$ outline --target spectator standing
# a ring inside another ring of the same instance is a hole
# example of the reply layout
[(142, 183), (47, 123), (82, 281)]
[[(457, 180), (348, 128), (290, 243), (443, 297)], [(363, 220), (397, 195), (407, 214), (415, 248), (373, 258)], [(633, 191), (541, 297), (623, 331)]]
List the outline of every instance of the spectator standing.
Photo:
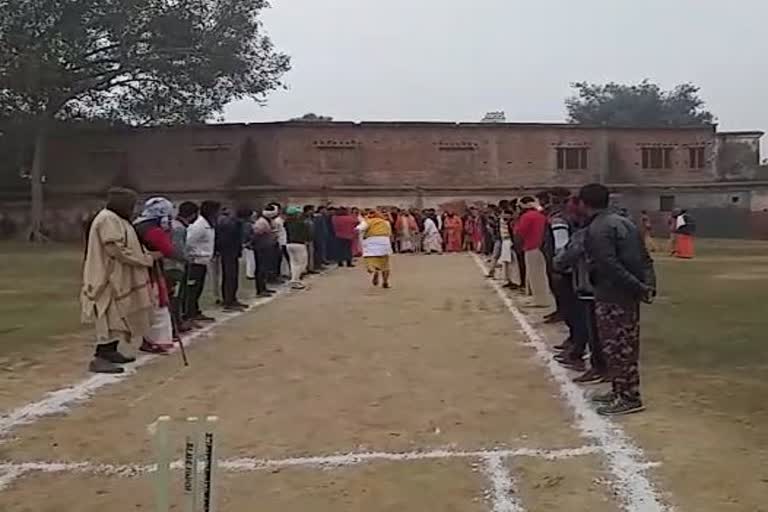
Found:
[(178, 208), (178, 213), (171, 225), (171, 237), (175, 252), (183, 256), (183, 260), (179, 259), (170, 259), (166, 261), (164, 267), (170, 295), (170, 310), (174, 328), (174, 339), (181, 333), (188, 332), (192, 327), (185, 310), (185, 298), (187, 294), (187, 277), (189, 270), (189, 257), (186, 244), (188, 226), (198, 218), (199, 208), (194, 202), (182, 202)]
[(136, 360), (120, 353), (118, 346), (120, 342), (129, 342), (134, 338), (142, 337), (149, 331), (152, 308), (151, 286), (149, 270), (161, 254), (147, 252), (141, 244), (137, 234), (131, 223), (137, 195), (133, 190), (113, 187), (108, 193), (106, 207), (95, 216), (88, 231), (87, 247), (83, 269), (83, 286), (81, 294), (82, 318), (84, 322), (94, 324), (96, 333), (96, 345), (94, 357), (89, 366), (91, 372), (113, 374), (123, 373), (124, 369), (120, 365)]
[(305, 287), (301, 280), (304, 273), (307, 269), (308, 256), (307, 251), (307, 245), (309, 241), (309, 228), (302, 214), (301, 208), (297, 207), (287, 207), (286, 212), (285, 226), (287, 237), (287, 250), (291, 274), (291, 287), (294, 289), (304, 289)]
[(189, 273), (189, 291), (186, 309), (190, 319), (205, 322), (210, 322), (215, 320), (214, 318), (204, 315), (200, 307), (200, 301), (204, 288), (209, 265), (213, 259), (215, 248), (215, 226), (221, 207), (220, 203), (213, 201), (204, 201), (201, 206), (199, 217), (189, 227), (187, 231), (187, 250), (190, 262)]
[(327, 209), (321, 205), (313, 215), (314, 231), (315, 271), (321, 271), (323, 267), (329, 263), (328, 252), (330, 234), (327, 216)]
[(359, 223), (357, 218), (349, 213), (346, 208), (340, 208), (332, 219), (332, 223), (337, 243), (338, 254), (337, 256), (339, 266), (353, 267), (352, 242), (358, 235), (356, 227)]
[(547, 267), (545, 257), (541, 249), (548, 226), (548, 219), (539, 209), (539, 205), (536, 199), (532, 197), (525, 197), (519, 202), (523, 212), (515, 228), (515, 234), (519, 238), (524, 256), (527, 281), (527, 285), (533, 297), (529, 306), (539, 308), (552, 308), (553, 304), (547, 273)]
[(315, 207), (312, 205), (306, 205), (303, 209), (303, 220), (307, 227), (309, 239), (306, 244), (306, 248), (308, 257), (307, 268), (306, 272), (310, 274), (317, 274), (319, 265), (316, 254), (314, 240), (316, 236), (314, 219)]
[(276, 245), (274, 249), (275, 253), (272, 259), (273, 267), (271, 270), (270, 281), (279, 285), (284, 282), (283, 276), (289, 274), (287, 248), (287, 234), (284, 225), (285, 221), (281, 204), (275, 202), (268, 204), (269, 211), (276, 210), (278, 214), (270, 220), (276, 242)]
[(651, 253), (656, 252), (657, 248), (655, 242), (653, 238), (653, 224), (649, 215), (646, 210), (642, 210), (640, 220), (640, 226), (644, 242), (648, 251)]
[(236, 298), (239, 287), (239, 263), (244, 244), (243, 233), (243, 224), (250, 215), (250, 211), (241, 211), (235, 216), (229, 215), (221, 216), (215, 228), (215, 251), (221, 263), (221, 286), (222, 304), (225, 311), (241, 311), (247, 307)]
[(277, 209), (269, 207), (262, 211), (258, 218), (254, 221), (251, 236), (251, 245), (253, 249), (255, 258), (255, 281), (257, 296), (264, 298), (270, 296), (275, 292), (267, 288), (267, 282), (274, 268), (273, 258), (276, 254), (275, 247), (277, 244), (275, 233), (272, 225), (272, 221), (279, 213)]
[(160, 252), (163, 257), (156, 260), (150, 272), (154, 301), (150, 329), (145, 336), (140, 351), (156, 354), (167, 354), (173, 347), (174, 340), (173, 329), (173, 323), (170, 311), (170, 292), (166, 278), (164, 265), (166, 261), (174, 260), (183, 263), (185, 259), (184, 253), (178, 253), (172, 241), (171, 228), (174, 207), (170, 200), (162, 197), (153, 197), (146, 201), (144, 208), (139, 218), (135, 220), (134, 225), (137, 233), (142, 243), (148, 250)]
[(656, 292), (656, 281), (653, 262), (644, 244), (639, 231), (633, 222), (609, 209), (609, 191), (604, 185), (592, 184), (582, 188), (579, 195), (580, 207), (589, 220), (585, 243), (585, 249), (590, 264), (591, 276), (595, 291), (595, 310), (598, 334), (607, 363), (607, 377), (612, 383), (612, 392), (597, 396), (593, 399), (602, 405), (597, 412), (604, 415), (621, 415), (642, 411), (644, 407), (641, 397), (639, 368), (640, 302), (651, 302)]

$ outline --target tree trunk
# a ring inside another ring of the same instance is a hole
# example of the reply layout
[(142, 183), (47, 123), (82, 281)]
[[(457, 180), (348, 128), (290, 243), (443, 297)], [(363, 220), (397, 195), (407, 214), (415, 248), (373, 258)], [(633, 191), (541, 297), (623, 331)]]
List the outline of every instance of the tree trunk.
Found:
[(28, 234), (29, 241), (34, 242), (43, 242), (48, 240), (43, 232), (44, 202), (44, 192), (43, 188), (45, 179), (45, 168), (46, 153), (48, 138), (48, 128), (47, 124), (44, 120), (38, 128), (36, 134), (33, 161), (30, 179), (31, 193), (31, 201), (30, 224)]

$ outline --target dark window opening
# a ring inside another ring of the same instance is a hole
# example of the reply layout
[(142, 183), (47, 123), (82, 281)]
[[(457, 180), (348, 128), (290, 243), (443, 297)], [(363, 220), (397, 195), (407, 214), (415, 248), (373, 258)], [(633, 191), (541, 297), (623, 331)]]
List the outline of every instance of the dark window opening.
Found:
[(642, 169), (672, 169), (672, 156), (673, 148), (642, 148)]
[(705, 147), (693, 147), (689, 149), (689, 167), (692, 169), (701, 169), (706, 167), (705, 151)]
[(675, 209), (676, 199), (674, 195), (661, 195), (660, 198), (660, 211), (665, 212), (670, 212)]
[(731, 202), (735, 204), (739, 203), (740, 201), (740, 197), (738, 196), (732, 196), (731, 198)]
[(557, 148), (557, 170), (584, 170), (588, 168), (588, 148)]

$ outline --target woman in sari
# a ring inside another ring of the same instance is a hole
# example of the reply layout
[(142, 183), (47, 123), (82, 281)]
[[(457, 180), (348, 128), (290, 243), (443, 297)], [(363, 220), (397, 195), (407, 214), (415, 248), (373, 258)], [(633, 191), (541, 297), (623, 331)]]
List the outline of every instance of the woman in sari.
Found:
[(372, 276), (372, 286), (378, 286), (381, 279), (383, 289), (389, 289), (390, 285), (389, 281), (391, 269), (390, 264), (390, 256), (393, 252), (391, 240), (392, 234), (392, 228), (390, 222), (386, 220), (381, 212), (374, 210), (358, 225), (357, 230), (362, 234), (363, 255), (368, 271)]
[(674, 256), (681, 259), (692, 259), (695, 254), (695, 242), (694, 238), (696, 227), (692, 217), (688, 214), (686, 210), (682, 210), (675, 218), (674, 245)]
[(454, 213), (449, 213), (445, 220), (444, 227), (446, 252), (460, 252), (462, 249), (463, 227), (462, 219)]
[(399, 252), (404, 253), (411, 253), (416, 252), (417, 241), (419, 232), (418, 225), (414, 216), (409, 211), (403, 211), (398, 219), (397, 225), (397, 229), (399, 245)]
[[(173, 327), (169, 307), (169, 293), (162, 260), (156, 260), (154, 265), (150, 270), (150, 280), (154, 301), (149, 332), (144, 337), (140, 351), (155, 354), (166, 354), (174, 348)], [(171, 234), (171, 223), (174, 211), (173, 205), (168, 199), (160, 197), (148, 199), (140, 217), (135, 220), (134, 225), (142, 244), (150, 251), (160, 252), (164, 258), (170, 258), (185, 261), (183, 254), (177, 254), (173, 244)]]

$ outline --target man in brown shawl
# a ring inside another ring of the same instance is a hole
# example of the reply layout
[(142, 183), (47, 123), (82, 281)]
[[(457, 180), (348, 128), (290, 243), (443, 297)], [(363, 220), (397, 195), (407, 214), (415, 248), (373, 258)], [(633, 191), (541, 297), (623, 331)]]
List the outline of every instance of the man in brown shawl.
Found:
[(129, 342), (134, 338), (143, 337), (148, 330), (153, 302), (149, 271), (159, 254), (148, 252), (143, 248), (131, 223), (137, 194), (130, 189), (114, 188), (108, 192), (107, 205), (95, 216), (88, 232), (87, 249), (83, 272), (83, 286), (81, 297), (83, 322), (95, 324), (97, 341), (94, 357), (89, 366), (90, 371), (97, 373), (123, 373), (124, 369), (120, 365), (134, 362), (134, 358), (125, 356), (118, 351), (118, 344), (123, 341)]

